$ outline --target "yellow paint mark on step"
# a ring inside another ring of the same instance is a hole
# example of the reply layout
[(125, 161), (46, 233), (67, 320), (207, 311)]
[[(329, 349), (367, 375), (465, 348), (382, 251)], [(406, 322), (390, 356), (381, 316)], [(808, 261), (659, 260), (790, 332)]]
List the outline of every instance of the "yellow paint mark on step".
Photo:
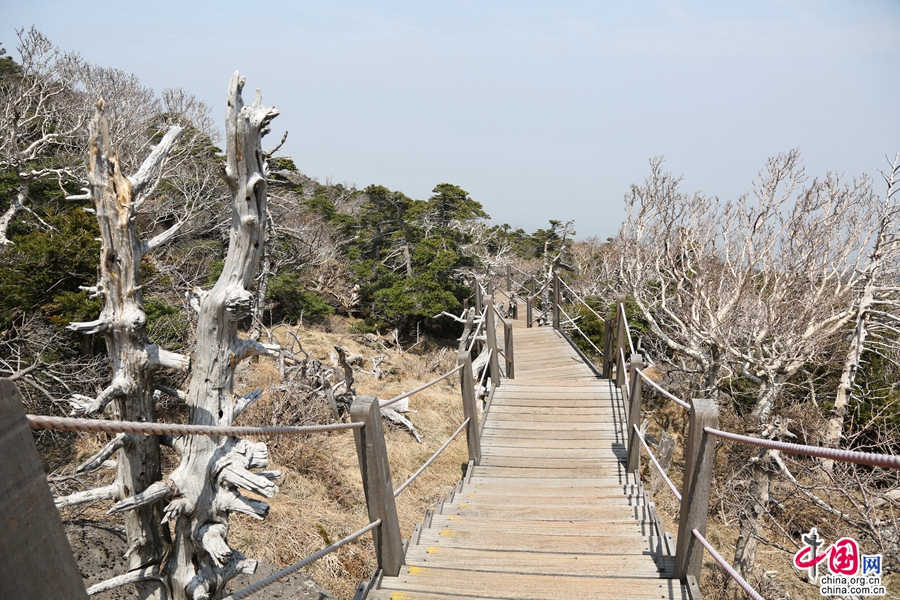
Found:
[(390, 595), (391, 600), (413, 600), (413, 595), (403, 592), (394, 592)]
[(439, 548), (434, 546), (429, 546), (427, 553), (430, 554), (435, 554), (439, 552)]
[(440, 532), (439, 535), (445, 537), (460, 537), (460, 533), (457, 532), (453, 530), (445, 529)]
[(412, 566), (408, 567), (409, 571), (409, 575), (414, 576), (419, 576), (423, 575), (424, 568), (420, 567)]

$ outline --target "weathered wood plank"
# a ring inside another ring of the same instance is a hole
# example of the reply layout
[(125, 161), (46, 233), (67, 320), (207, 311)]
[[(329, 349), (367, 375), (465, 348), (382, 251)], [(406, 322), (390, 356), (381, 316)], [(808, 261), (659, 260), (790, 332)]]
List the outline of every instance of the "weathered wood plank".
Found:
[[(514, 481), (504, 480), (494, 483), (472, 484), (465, 486), (459, 497), (460, 498), (483, 494), (487, 496), (493, 495), (519, 499), (523, 504), (531, 501), (543, 503), (545, 498), (555, 499), (558, 506), (572, 502), (582, 502), (581, 498), (602, 498), (606, 497), (623, 498), (632, 495), (640, 495), (644, 489), (639, 485), (631, 483), (610, 482), (605, 484), (587, 485), (568, 485), (571, 480), (554, 482), (558, 484), (544, 487), (525, 484), (518, 484)], [(601, 480), (587, 480), (591, 481), (603, 481)]]
[(432, 529), (423, 530), (418, 543), (432, 545), (439, 544), (444, 547), (453, 548), (468, 548), (486, 550), (509, 550), (538, 549), (548, 552), (566, 552), (576, 554), (602, 554), (618, 556), (655, 552), (660, 544), (660, 539), (648, 536), (614, 534), (610, 535), (546, 535), (523, 533), (487, 532), (449, 529)]
[(577, 431), (616, 431), (620, 429), (619, 425), (612, 423), (575, 421), (556, 421), (538, 422), (521, 420), (515, 421), (497, 421), (489, 416), (485, 424), (485, 434), (489, 435), (489, 429), (524, 430), (531, 430), (552, 431), (559, 430), (572, 432)]
[(579, 440), (605, 440), (608, 442), (620, 442), (624, 443), (625, 437), (622, 432), (611, 431), (593, 431), (589, 430), (575, 431), (569, 431), (562, 429), (556, 430), (491, 428), (490, 435), (496, 438), (523, 438), (532, 437), (536, 439)]
[(601, 424), (608, 427), (615, 427), (619, 426), (610, 422), (608, 418), (604, 419), (599, 415), (570, 414), (563, 409), (556, 413), (548, 414), (501, 413), (490, 413), (488, 420), (499, 425), (508, 422), (520, 422), (527, 419), (528, 423), (562, 423), (571, 424), (588, 423)]
[(582, 469), (536, 469), (505, 467), (494, 467), (482, 466), (476, 467), (476, 474), (482, 477), (514, 478), (527, 477), (558, 478), (585, 477), (608, 478), (617, 473), (625, 473), (625, 467), (621, 465), (616, 468), (611, 467), (607, 469), (600, 468)]
[(624, 447), (624, 442), (617, 443), (614, 436), (604, 440), (599, 436), (588, 439), (582, 438), (567, 439), (554, 436), (546, 439), (534, 438), (529, 436), (521, 437), (502, 437), (495, 435), (483, 442), (483, 450), (495, 447), (520, 448), (527, 448), (582, 449), (612, 450)]
[(569, 448), (560, 448), (508, 447), (493, 445), (483, 449), (483, 455), (494, 457), (528, 458), (563, 459), (623, 460), (626, 456), (625, 449), (605, 448), (601, 449)]
[(494, 405), (493, 402), (490, 411), (491, 417), (494, 418), (504, 415), (550, 415), (562, 413), (569, 415), (576, 415), (583, 416), (587, 418), (598, 416), (606, 418), (610, 417), (612, 412), (611, 407), (597, 406), (570, 407), (550, 406), (536, 406), (529, 404), (519, 406), (502, 403)]
[(18, 599), (45, 598), (88, 599), (85, 588), (66, 536), (40, 461), (31, 432), (26, 421), (21, 397), (12, 381), (0, 379), (0, 454), (0, 510), (3, 516), (0, 520), (0, 539), (3, 550), (0, 554), (0, 598)]
[(519, 490), (471, 493), (458, 494), (454, 499), (458, 504), (476, 504), (480, 506), (520, 506), (543, 507), (590, 507), (639, 505), (645, 502), (643, 494), (623, 495), (620, 489), (612, 488), (604, 492), (600, 492), (595, 488), (586, 488), (595, 493), (560, 497), (556, 495), (524, 494)]
[(624, 466), (624, 462), (614, 457), (604, 458), (583, 458), (579, 459), (571, 458), (562, 459), (552, 458), (518, 457), (502, 456), (491, 456), (483, 459), (481, 466), (490, 467), (529, 468), (554, 469), (564, 469), (568, 470), (577, 469), (593, 469), (617, 471), (620, 465)]
[[(446, 590), (453, 590), (455, 594), (490, 598), (490, 593), (503, 592), (494, 596), (514, 600), (522, 599), (537, 600), (589, 600), (613, 598), (618, 600), (689, 599), (677, 581), (660, 579), (624, 577), (605, 578), (553, 575), (527, 575), (411, 566), (403, 569), (400, 575), (390, 583), (397, 592), (426, 592)], [(421, 597), (395, 594), (380, 597), (396, 600)]]
[(524, 575), (572, 575), (600, 577), (626, 577), (659, 578), (659, 570), (652, 561), (627, 561), (618, 556), (542, 552), (525, 552), (446, 548), (439, 545), (420, 545), (410, 549), (408, 559), (420, 566), (508, 573)]
[(495, 533), (539, 535), (552, 536), (595, 536), (602, 535), (625, 536), (649, 536), (656, 535), (655, 525), (649, 522), (635, 520), (631, 518), (617, 520), (583, 521), (512, 520), (460, 515), (441, 515), (435, 514), (432, 519), (432, 529), (477, 533), (488, 535)]
[(568, 522), (583, 521), (611, 521), (635, 519), (639, 520), (650, 519), (649, 513), (643, 505), (631, 506), (598, 506), (590, 507), (550, 506), (506, 506), (483, 504), (479, 502), (474, 503), (458, 504), (454, 502), (444, 506), (442, 514), (451, 516), (455, 515), (498, 519), (515, 520), (548, 521), (555, 522), (564, 521)]
[(538, 476), (533, 476), (526, 474), (516, 479), (483, 477), (479, 472), (479, 467), (475, 467), (470, 485), (477, 486), (483, 485), (500, 486), (515, 486), (529, 488), (538, 488), (545, 487), (559, 489), (563, 494), (568, 488), (579, 487), (602, 487), (612, 485), (640, 485), (635, 480), (633, 475), (622, 470), (612, 476), (602, 477), (571, 477), (564, 480), (556, 479), (551, 480)]

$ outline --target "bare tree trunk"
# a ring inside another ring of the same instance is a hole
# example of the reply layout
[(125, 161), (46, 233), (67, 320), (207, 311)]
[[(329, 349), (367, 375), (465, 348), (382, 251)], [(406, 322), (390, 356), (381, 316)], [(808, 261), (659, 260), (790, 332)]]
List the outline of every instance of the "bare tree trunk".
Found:
[[(73, 323), (69, 327), (87, 337), (90, 333), (104, 332), (112, 368), (112, 384), (95, 399), (76, 397), (73, 403), (77, 412), (90, 413), (101, 412), (111, 401), (114, 418), (127, 421), (155, 422), (155, 404), (152, 393), (152, 373), (161, 366), (188, 367), (188, 357), (167, 352), (148, 342), (145, 330), (146, 316), (142, 307), (139, 265), (148, 247), (140, 241), (134, 227), (134, 190), (147, 184), (144, 180), (130, 180), (122, 174), (115, 151), (111, 149), (104, 101), (99, 100), (90, 128), (90, 151), (88, 173), (90, 194), (100, 227), (102, 241), (99, 280), (96, 291), (105, 301), (99, 320), (89, 323)], [(130, 436), (118, 451), (115, 499), (120, 500), (143, 492), (161, 478), (159, 444), (157, 436)], [(158, 501), (127, 512), (124, 516), (128, 545), (127, 555), (130, 570), (159, 565), (170, 541), (168, 528), (161, 527), (162, 507)], [(176, 128), (169, 132), (145, 164), (149, 167), (160, 164), (180, 131)], [(135, 584), (140, 598), (166, 598), (159, 582), (142, 581)], [(141, 167), (147, 181), (153, 173)]]
[(762, 427), (768, 419), (771, 413), (781, 383), (784, 381), (785, 377), (780, 375), (772, 375), (766, 374), (763, 379), (763, 382), (759, 396), (750, 415), (755, 424)]
[(263, 326), (263, 322), (268, 285), (271, 274), (271, 257), (270, 253), (266, 251), (266, 244), (262, 244), (261, 259), (262, 267), (257, 288), (257, 295), (255, 301), (254, 314), (254, 318), (249, 336), (251, 340), (258, 341), (260, 337)]
[[(767, 459), (767, 452), (763, 452), (761, 460), (752, 467), (752, 480), (748, 491), (749, 505), (743, 510), (739, 520), (739, 535), (736, 545), (734, 560), (734, 566), (745, 579), (750, 578), (754, 572), (757, 547), (762, 528), (762, 521), (770, 496), (770, 471), (761, 463)], [(728, 585), (729, 597), (737, 599), (745, 597), (743, 592), (731, 578)]]
[[(832, 414), (828, 422), (823, 442), (825, 446), (836, 447), (842, 437), (844, 420), (855, 379), (868, 332), (869, 310), (872, 304), (873, 296), (871, 289), (867, 289), (860, 303), (859, 312), (844, 364), (836, 393)], [(822, 462), (827, 471), (831, 471), (834, 461), (828, 460)]]
[[(877, 302), (876, 289), (884, 279), (890, 281), (892, 273), (896, 277), (896, 262), (899, 242), (897, 238), (897, 221), (898, 207), (892, 203), (892, 196), (896, 193), (900, 174), (900, 163), (895, 157), (890, 175), (885, 175), (888, 187), (884, 200), (880, 207), (877, 236), (867, 265), (862, 277), (862, 290), (857, 309), (856, 323), (842, 371), (831, 416), (826, 429), (824, 444), (833, 447), (837, 446), (842, 436), (844, 419), (862, 354), (865, 348), (871, 311)], [(823, 461), (823, 467), (830, 472), (833, 466), (833, 460)]]
[[(236, 72), (229, 85), (226, 123), (227, 163), (223, 175), (233, 195), (230, 244), (223, 271), (215, 285), (200, 305), (196, 348), (188, 397), (191, 424), (230, 426), (238, 414), (233, 397), (235, 367), (239, 361), (252, 355), (269, 354), (274, 350), (254, 341), (239, 339), (237, 333), (238, 322), (250, 314), (254, 302), (249, 289), (257, 273), (263, 240), (267, 201), (266, 167), (260, 141), (278, 110), (263, 107), (259, 91), (253, 105), (244, 106), (241, 94), (244, 81)], [(214, 600), (222, 597), (226, 582), (241, 572), (254, 573), (257, 563), (227, 546), (229, 513), (238, 511), (262, 520), (269, 509), (264, 502), (247, 498), (238, 493), (238, 486), (270, 498), (278, 488), (268, 479), (249, 470), (266, 466), (267, 452), (264, 444), (255, 444), (234, 438), (196, 436), (178, 440), (183, 461), (170, 478), (180, 495), (166, 509), (167, 518), (176, 518), (174, 547), (165, 568), (174, 600)]]

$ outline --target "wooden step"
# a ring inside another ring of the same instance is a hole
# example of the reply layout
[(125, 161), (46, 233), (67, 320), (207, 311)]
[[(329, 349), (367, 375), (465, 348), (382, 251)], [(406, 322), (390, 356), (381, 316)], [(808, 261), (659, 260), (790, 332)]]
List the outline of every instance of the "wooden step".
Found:
[(536, 549), (549, 552), (564, 552), (576, 554), (603, 554), (616, 556), (648, 553), (658, 555), (663, 548), (661, 538), (653, 536), (625, 535), (616, 532), (606, 535), (544, 535), (533, 533), (518, 533), (471, 531), (430, 527), (422, 531), (419, 540), (419, 545), (438, 545), (450, 548), (467, 548), (487, 550), (509, 550)]
[(537, 501), (545, 497), (553, 499), (621, 497), (643, 494), (643, 487), (636, 484), (609, 483), (584, 486), (576, 485), (566, 485), (568, 480), (560, 482), (560, 486), (542, 487), (519, 483), (505, 479), (506, 483), (500, 482), (469, 483), (464, 485), (461, 492), (455, 497), (460, 497), (473, 495), (519, 497), (526, 501), (532, 497)]
[(622, 448), (613, 448), (611, 444), (604, 448), (545, 448), (511, 447), (499, 445), (482, 446), (482, 465), (487, 457), (510, 457), (540, 459), (587, 459), (610, 460), (624, 460), (627, 456), (627, 452)]
[(633, 506), (623, 505), (583, 507), (553, 506), (492, 505), (479, 503), (454, 503), (444, 505), (441, 515), (447, 516), (463, 516), (520, 521), (526, 520), (533, 521), (569, 522), (582, 521), (626, 521), (630, 519), (641, 520), (649, 519), (649, 511), (642, 505)]
[(527, 552), (503, 550), (484, 550), (447, 548), (437, 545), (421, 545), (410, 547), (406, 563), (418, 566), (531, 575), (574, 575), (600, 577), (631, 577), (658, 578), (660, 574), (656, 561), (650, 554), (631, 554), (627, 561), (618, 556), (587, 554), (557, 553), (542, 551)]
[(613, 455), (576, 458), (572, 457), (566, 458), (527, 457), (517, 456), (518, 452), (511, 452), (507, 451), (507, 455), (483, 455), (479, 467), (508, 467), (554, 469), (604, 469), (616, 467), (624, 462)]
[(507, 438), (524, 438), (570, 440), (593, 440), (624, 441), (624, 435), (612, 429), (603, 431), (593, 430), (579, 430), (571, 431), (563, 429), (544, 430), (539, 428), (531, 429), (523, 429), (491, 427), (487, 423), (482, 433), (484, 437)]
[(605, 495), (600, 496), (592, 494), (570, 495), (552, 494), (538, 495), (532, 494), (524, 495), (517, 490), (495, 493), (490, 493), (482, 491), (464, 492), (456, 494), (453, 499), (454, 503), (462, 504), (466, 503), (471, 504), (478, 503), (479, 506), (489, 505), (526, 506), (549, 506), (570, 507), (581, 506), (640, 505), (644, 503), (643, 494), (624, 495), (611, 488)]
[[(455, 600), (459, 600), (460, 596), (476, 598), (500, 598), (514, 600), (595, 600), (605, 599), (628, 600), (643, 600), (666, 599), (688, 600), (687, 593), (677, 581), (656, 578), (614, 577), (609, 578), (555, 575), (530, 575), (515, 573), (484, 572), (459, 569), (447, 569), (411, 566), (402, 568), (399, 576), (395, 578), (384, 578), (380, 590), (370, 593), (369, 597), (375, 599), (408, 600), (425, 600), (430, 597), (421, 594), (438, 594), (451, 591)], [(429, 598), (441, 598), (433, 595)]]
[(494, 532), (510, 534), (581, 536), (615, 535), (620, 536), (658, 536), (655, 523), (635, 520), (631, 517), (613, 520), (585, 521), (515, 520), (511, 521), (503, 518), (477, 517), (462, 515), (436, 514), (432, 517), (431, 528), (490, 534)]
[(616, 436), (607, 436), (607, 440), (597, 436), (593, 439), (576, 438), (572, 439), (562, 439), (558, 437), (552, 437), (541, 439), (537, 439), (529, 435), (510, 437), (493, 435), (489, 437), (482, 437), (482, 450), (493, 447), (504, 448), (518, 448), (549, 449), (561, 449), (610, 450), (624, 449), (624, 442), (616, 442)]

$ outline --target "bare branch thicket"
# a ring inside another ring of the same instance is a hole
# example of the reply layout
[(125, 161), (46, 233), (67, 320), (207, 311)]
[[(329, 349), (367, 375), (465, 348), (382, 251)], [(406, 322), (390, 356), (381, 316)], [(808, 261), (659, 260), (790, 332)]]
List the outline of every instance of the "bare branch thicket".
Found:
[(11, 243), (7, 236), (11, 223), (21, 213), (28, 213), (45, 229), (52, 228), (30, 207), (33, 183), (44, 180), (56, 181), (63, 195), (72, 191), (71, 186), (83, 174), (82, 157), (86, 132), (84, 126), (89, 113), (90, 103), (86, 103), (85, 96), (77, 91), (78, 78), (83, 62), (77, 54), (61, 52), (42, 34), (33, 28), (17, 30), (20, 69), (10, 74), (0, 86), (0, 170), (11, 171), (17, 176), (17, 186), (6, 207), (6, 199), (2, 199), (3, 213), (0, 217), (0, 247)]
[[(683, 374), (696, 393), (722, 398), (725, 389), (739, 411), (749, 409), (742, 427), (770, 436), (774, 423), (783, 424), (783, 435), (791, 435), (790, 422), (812, 422), (812, 416), (790, 419), (806, 399), (821, 395), (828, 379), (813, 373), (831, 368), (851, 343), (847, 331), (865, 303), (866, 282), (879, 264), (879, 231), (884, 230), (884, 204), (875, 195), (867, 178), (846, 180), (833, 174), (808, 180), (802, 168), (798, 151), (771, 158), (751, 193), (732, 203), (679, 192), (679, 179), (663, 171), (661, 158), (651, 161), (651, 176), (626, 197), (627, 218), (615, 242), (621, 288), (631, 295), (655, 336), (665, 345), (664, 361), (669, 372)], [(734, 562), (745, 576), (752, 574), (757, 546), (765, 528), (786, 529), (775, 508), (786, 502), (780, 495), (785, 484), (789, 494), (798, 494), (807, 469), (792, 474), (790, 464), (771, 451), (744, 456), (744, 473), (732, 479), (741, 483), (729, 489), (745, 502), (732, 508), (739, 518), (740, 533)], [(824, 426), (808, 431), (805, 443), (822, 444)], [(858, 518), (853, 522), (875, 536), (874, 521)], [(815, 491), (803, 490), (803, 498), (822, 504)]]
[(583, 240), (574, 242), (570, 248), (570, 261), (574, 272), (571, 284), (574, 290), (583, 298), (594, 297), (613, 298), (616, 290), (618, 262), (615, 247), (608, 241), (602, 241), (594, 235)]

